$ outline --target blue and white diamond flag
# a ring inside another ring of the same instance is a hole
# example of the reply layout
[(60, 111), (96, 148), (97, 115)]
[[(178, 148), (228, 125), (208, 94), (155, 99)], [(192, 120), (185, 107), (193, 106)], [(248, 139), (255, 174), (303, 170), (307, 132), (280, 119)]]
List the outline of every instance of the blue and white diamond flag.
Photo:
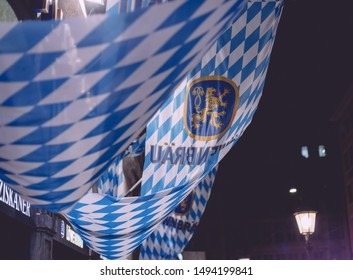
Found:
[[(219, 161), (239, 138), (250, 122), (261, 96), (271, 51), (274, 41), (276, 30), (282, 10), (282, 1), (272, 1), (249, 1), (248, 6), (204, 57), (191, 76), (184, 81), (153, 118), (148, 126), (146, 136), (146, 162), (143, 176), (144, 184), (141, 197), (131, 197), (115, 198), (105, 195), (89, 194), (82, 198), (72, 211), (66, 215), (88, 246), (110, 259), (125, 258), (151, 234), (159, 225), (216, 165)], [(209, 76), (213, 78), (200, 79)], [(192, 94), (186, 94), (187, 90)]]
[(68, 210), (86, 193), (114, 160), (141, 132), (150, 118), (185, 76), (195, 65), (243, 7), (245, 0), (177, 0), (118, 15), (97, 15), (84, 18), (67, 18), (61, 21), (28, 21), (17, 23), (0, 23), (0, 178), (34, 205), (54, 212)]
[(146, 259), (150, 260), (154, 259), (176, 259), (180, 253), (181, 254), (196, 230), (209, 198), (211, 194), (212, 187), (214, 182), (217, 170), (217, 165), (212, 171), (208, 173), (189, 195), (181, 202), (171, 215), (166, 218), (158, 227), (142, 244), (140, 248), (140, 259)]
[(124, 177), (123, 168), (123, 159), (122, 161), (123, 156), (121, 153), (116, 160), (112, 163), (99, 179), (97, 182), (97, 187), (98, 193), (107, 195), (115, 197), (119, 197), (123, 196), (128, 192), (128, 188)]
[(281, 0), (255, 0), (248, 2), (246, 7), (233, 23), (210, 49), (188, 78), (184, 80), (171, 97), (167, 100), (153, 117), (147, 126), (145, 154), (145, 160), (141, 193), (144, 195), (186, 184), (190, 184), (211, 171), (218, 162), (222, 159), (241, 136), (250, 123), (258, 105), (263, 89), (271, 52), (283, 5)]
[[(250, 122), (262, 92), (269, 59), (282, 7), (282, 1), (250, 1), (247, 9), (242, 11), (241, 15), (204, 57), (188, 80), (185, 80), (148, 125), (146, 137), (146, 160), (142, 196), (118, 198), (96, 194), (87, 194), (67, 216), (75, 228), (91, 248), (110, 259), (125, 258), (153, 232), (159, 225), (214, 167), (236, 141)], [(213, 79), (205, 79), (206, 85), (198, 78), (218, 75), (216, 86)], [(212, 110), (212, 106), (221, 107), (222, 111)], [(188, 114), (189, 118), (185, 118), (185, 125), (183, 114)], [(191, 95), (186, 95), (187, 86)], [(205, 123), (209, 123), (210, 128), (204, 127)], [(229, 117), (228, 109), (233, 112)], [(190, 130), (185, 132), (184, 126)]]
[(124, 197), (116, 198), (105, 194), (89, 193), (79, 200), (79, 201), (70, 212), (64, 214), (75, 230), (82, 238), (87, 246), (109, 259), (126, 259), (159, 225), (178, 205), (190, 192), (194, 187), (190, 185), (183, 186), (158, 192), (159, 193), (136, 197)]

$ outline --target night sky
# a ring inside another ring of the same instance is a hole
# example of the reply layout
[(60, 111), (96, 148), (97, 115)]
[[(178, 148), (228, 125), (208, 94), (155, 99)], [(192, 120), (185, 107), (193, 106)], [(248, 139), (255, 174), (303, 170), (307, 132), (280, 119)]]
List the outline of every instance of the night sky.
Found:
[[(335, 124), (330, 120), (342, 97), (353, 83), (353, 18), (351, 14), (353, 10), (352, 0), (286, 0), (272, 54), (262, 99), (251, 123), (239, 141), (221, 162), (213, 192), (196, 237), (207, 242), (213, 240), (200, 235), (214, 235), (214, 238), (248, 238), (248, 233), (240, 229), (247, 220), (261, 217), (268, 218), (277, 211), (282, 211), (286, 206), (289, 188), (297, 184), (293, 160), (300, 158), (300, 147), (304, 145), (324, 145), (335, 148), (327, 151), (333, 161), (337, 161), (337, 168), (333, 171), (339, 174), (339, 152), (337, 142), (337, 130)], [(230, 240), (226, 240), (227, 247), (233, 244)], [(317, 176), (321, 175), (318, 169)]]

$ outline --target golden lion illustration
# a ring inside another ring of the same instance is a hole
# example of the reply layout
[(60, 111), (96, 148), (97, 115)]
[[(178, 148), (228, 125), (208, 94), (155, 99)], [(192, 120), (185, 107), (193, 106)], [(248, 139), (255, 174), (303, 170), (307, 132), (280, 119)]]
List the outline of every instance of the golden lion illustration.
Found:
[(197, 128), (201, 127), (201, 123), (205, 123), (207, 119), (207, 116), (210, 116), (209, 124), (219, 129), (223, 124), (222, 122), (217, 120), (222, 116), (226, 115), (226, 111), (219, 112), (217, 111), (220, 106), (224, 108), (228, 107), (228, 102), (223, 102), (223, 97), (230, 93), (229, 89), (225, 89), (221, 95), (217, 97), (215, 95), (216, 89), (212, 87), (208, 87), (206, 91), (205, 102), (205, 107), (201, 111), (200, 108), (201, 102), (201, 98), (205, 93), (202, 87), (197, 87), (193, 90), (192, 94), (197, 96), (195, 97), (194, 104), (196, 111), (197, 112), (192, 114), (192, 127)]

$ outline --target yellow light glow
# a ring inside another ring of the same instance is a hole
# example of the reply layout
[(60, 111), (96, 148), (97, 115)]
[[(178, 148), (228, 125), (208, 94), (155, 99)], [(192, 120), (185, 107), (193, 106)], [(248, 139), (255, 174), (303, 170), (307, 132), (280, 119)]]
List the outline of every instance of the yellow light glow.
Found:
[(303, 211), (301, 212), (297, 212), (294, 214), (299, 230), (300, 234), (306, 235), (314, 233), (315, 229), (316, 211)]

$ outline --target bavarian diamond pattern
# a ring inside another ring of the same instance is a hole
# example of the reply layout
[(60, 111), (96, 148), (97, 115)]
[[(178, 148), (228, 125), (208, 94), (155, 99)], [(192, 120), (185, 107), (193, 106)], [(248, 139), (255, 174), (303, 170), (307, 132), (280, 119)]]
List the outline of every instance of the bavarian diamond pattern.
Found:
[(112, 163), (99, 179), (97, 182), (98, 193), (107, 195), (115, 197), (121, 197), (126, 193), (128, 189), (126, 183), (124, 179), (122, 154), (120, 154), (116, 160)]
[(94, 193), (88, 193), (74, 206), (72, 210), (65, 215), (68, 220), (89, 247), (109, 259), (125, 259), (132, 253), (134, 249), (142, 243), (194, 188), (200, 181), (196, 180), (194, 185), (184, 185), (177, 188), (161, 191), (155, 194), (138, 197), (129, 197), (115, 198), (111, 196)]
[(158, 227), (142, 244), (140, 248), (140, 259), (150, 260), (169, 259), (177, 259), (178, 254), (182, 253), (184, 249), (192, 237), (204, 211), (208, 200), (211, 194), (212, 187), (214, 182), (217, 170), (217, 166), (212, 171), (205, 176), (201, 182), (197, 185), (193, 191), (193, 202), (191, 210), (186, 215), (181, 215), (175, 212), (168, 217)]
[[(221, 160), (238, 140), (250, 123), (258, 105), (262, 92), (271, 52), (283, 5), (282, 1), (277, 0), (259, 1), (248, 1), (247, 7), (211, 48), (192, 72), (190, 76), (186, 78), (170, 98), (166, 101), (148, 124), (146, 135), (145, 163), (143, 177), (142, 194), (153, 193), (183, 184), (189, 183), (211, 171), (214, 166)], [(223, 76), (233, 80), (239, 89), (239, 102), (237, 111), (230, 129), (219, 139), (204, 141), (196, 140), (188, 136), (184, 126), (184, 102), (187, 86), (192, 80), (206, 76)], [(169, 163), (152, 162), (156, 149), (152, 152), (152, 146), (157, 147), (162, 150), (168, 147), (175, 149), (179, 147), (191, 147), (201, 149), (209, 148), (213, 149), (207, 160), (199, 165), (173, 165)]]
[(189, 70), (193, 68), (217, 37), (240, 11), (245, 0), (178, 0), (120, 15), (98, 15), (85, 18), (69, 18), (59, 21), (0, 23), (0, 178), (34, 205), (54, 212), (67, 210), (86, 193), (114, 160), (141, 132), (150, 118), (184, 77)]
[[(225, 75), (233, 79), (238, 84), (240, 92), (238, 111), (231, 128), (221, 139), (209, 141), (207, 145), (218, 147), (212, 157), (205, 163), (200, 166), (155, 166), (149, 162), (145, 165), (144, 175), (144, 184), (141, 197), (132, 197), (114, 198), (106, 195), (96, 194), (88, 194), (83, 198), (79, 202), (67, 216), (75, 228), (91, 248), (110, 259), (118, 259), (125, 258), (153, 232), (159, 227), (161, 222), (174, 211), (177, 206), (201, 181), (216, 165), (238, 139), (249, 124), (257, 106), (263, 87), (268, 63), (282, 7), (282, 1), (250, 1), (248, 7), (210, 50), (193, 72), (189, 80), (200, 77), (202, 71), (208, 75)], [(173, 97), (167, 100), (148, 126), (146, 136), (146, 162), (149, 158), (150, 145), (168, 146), (176, 143), (181, 146), (200, 145), (198, 141), (188, 139), (188, 135), (184, 131), (182, 116), (185, 88), (187, 84), (186, 79), (175, 92)], [(149, 246), (149, 251), (158, 250)], [(255, 41), (255, 34), (259, 35)]]

